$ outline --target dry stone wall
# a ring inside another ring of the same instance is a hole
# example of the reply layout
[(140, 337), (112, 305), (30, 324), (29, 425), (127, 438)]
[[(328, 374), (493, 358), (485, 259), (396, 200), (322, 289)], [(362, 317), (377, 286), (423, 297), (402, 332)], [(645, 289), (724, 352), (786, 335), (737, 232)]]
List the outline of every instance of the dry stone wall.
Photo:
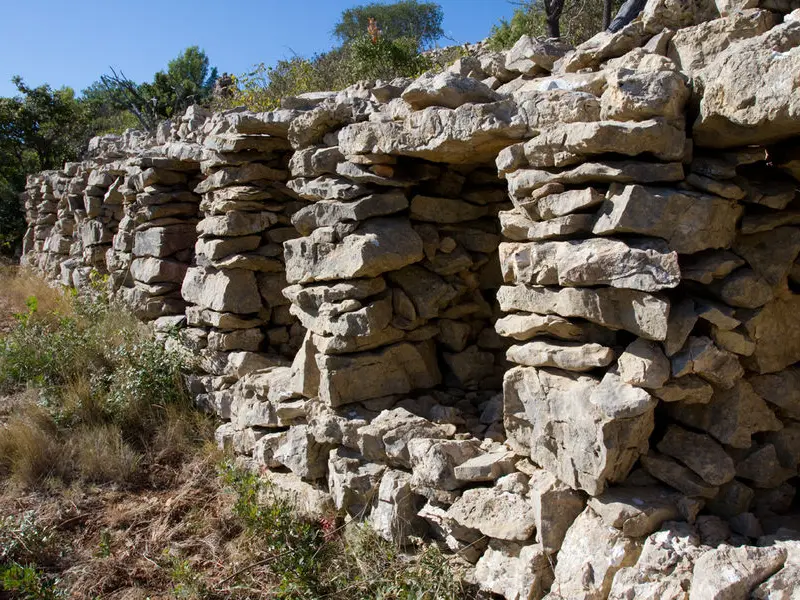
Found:
[(404, 545), (416, 536), (435, 540), (467, 565), (467, 578), (484, 591), (510, 599), (793, 598), (800, 585), (800, 523), (796, 493), (800, 455), (800, 216), (800, 79), (800, 8), (794, 0), (649, 0), (639, 17), (616, 32), (602, 32), (575, 50), (560, 42), (523, 37), (508, 53), (482, 52), (459, 60), (444, 72), (289, 98), (278, 111), (209, 113), (196, 107), (152, 136), (95, 139), (88, 160), (30, 178), (25, 197), (28, 224), (23, 261), (63, 284), (98, 289), (98, 274), (108, 273), (107, 290), (160, 330), (177, 330), (168, 342), (196, 358), (187, 383), (201, 405), (223, 419), (216, 437), (309, 515), (363, 519), (388, 540)]

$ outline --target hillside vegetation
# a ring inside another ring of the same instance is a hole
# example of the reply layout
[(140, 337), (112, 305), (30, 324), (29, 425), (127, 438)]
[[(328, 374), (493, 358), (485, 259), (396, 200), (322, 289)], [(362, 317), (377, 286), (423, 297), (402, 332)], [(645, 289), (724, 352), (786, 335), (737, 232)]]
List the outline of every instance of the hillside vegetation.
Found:
[(254, 474), (241, 470), (213, 444), (214, 420), (192, 409), (179, 372), (189, 367), (126, 312), (102, 301), (65, 295), (31, 274), (7, 266), (0, 277), (0, 520), (0, 598), (45, 600), (59, 598), (330, 598), (441, 599), (470, 597), (436, 546), (420, 547), (415, 557), (404, 555), (364, 526), (339, 522), (333, 517), (319, 521), (302, 520), (290, 503), (280, 498)]

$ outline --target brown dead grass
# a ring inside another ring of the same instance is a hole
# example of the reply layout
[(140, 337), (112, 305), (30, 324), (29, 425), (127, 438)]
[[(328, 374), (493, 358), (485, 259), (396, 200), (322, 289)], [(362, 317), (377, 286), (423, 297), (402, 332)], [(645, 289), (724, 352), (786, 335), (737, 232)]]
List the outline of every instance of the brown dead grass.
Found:
[[(215, 467), (220, 457), (213, 451), (203, 451), (166, 477), (156, 468), (149, 483), (134, 490), (121, 490), (111, 486), (94, 486), (82, 484), (66, 488), (55, 487), (22, 495), (16, 490), (7, 489), (0, 496), (0, 516), (33, 511), (39, 524), (52, 530), (59, 540), (62, 554), (48, 571), (58, 574), (70, 598), (152, 598), (198, 597), (209, 598), (244, 598), (249, 597), (224, 586), (215, 591), (214, 585), (233, 572), (247, 557), (242, 549), (241, 530), (230, 510), (230, 498), (221, 487)], [(190, 589), (183, 596), (182, 577), (184, 571), (197, 577), (197, 590), (207, 590), (200, 596)], [(176, 568), (176, 564), (185, 560), (187, 567), (182, 571)]]
[(31, 296), (36, 297), (38, 306), (37, 310), (38, 316), (67, 315), (73, 315), (74, 311), (70, 300), (60, 288), (51, 285), (30, 270), (14, 265), (0, 265), (0, 334), (8, 333), (18, 322), (14, 315), (27, 313), (28, 309), (26, 302)]

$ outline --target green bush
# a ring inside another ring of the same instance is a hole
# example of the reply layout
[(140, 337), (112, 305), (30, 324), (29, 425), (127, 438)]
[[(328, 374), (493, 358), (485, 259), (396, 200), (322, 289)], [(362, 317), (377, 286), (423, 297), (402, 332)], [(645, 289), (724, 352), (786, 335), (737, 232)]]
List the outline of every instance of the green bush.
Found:
[[(508, 49), (514, 45), (522, 35), (530, 35), (534, 37), (547, 37), (547, 28), (544, 9), (541, 0), (525, 0), (518, 3), (510, 21), (503, 19), (491, 29), (488, 46), (494, 50)], [(575, 45), (582, 43), (602, 30), (603, 3), (598, 0), (591, 2), (566, 2), (560, 21), (561, 38)], [(612, 15), (620, 8), (624, 0), (614, 0), (612, 7)]]
[(32, 512), (27, 512), (19, 516), (10, 516), (0, 519), (0, 591), (10, 592), (12, 598), (18, 598), (22, 600), (51, 600), (67, 597), (64, 593), (56, 587), (58, 580), (45, 574), (42, 569), (52, 564), (57, 554), (58, 543), (54, 533), (50, 528), (42, 527), (37, 521)]
[[(37, 402), (22, 406), (6, 423), (0, 436), (0, 473), (30, 487), (50, 476), (68, 480), (124, 483), (135, 479), (144, 452), (170, 463), (178, 461), (198, 441), (198, 432), (209, 429), (209, 420), (193, 410), (182, 380), (183, 361), (177, 353), (172, 353), (127, 311), (106, 303), (73, 297), (67, 314), (41, 314), (37, 298), (28, 298), (28, 311), (17, 315), (18, 325), (0, 341), (0, 391), (11, 394), (26, 388), (33, 390)], [(58, 305), (48, 298), (46, 304)]]
[(415, 77), (433, 66), (430, 60), (418, 52), (418, 41), (412, 38), (400, 38), (393, 40), (383, 37), (379, 37), (374, 40), (368, 36), (362, 36), (354, 40), (349, 47), (349, 66), (352, 81), (381, 79), (388, 80), (398, 77)]
[(281, 497), (257, 475), (225, 463), (221, 468), (222, 481), (236, 494), (232, 512), (241, 522), (253, 542), (255, 565), (266, 564), (275, 581), (274, 594), (277, 598), (296, 599), (322, 597), (341, 600), (361, 599), (408, 600), (453, 600), (465, 598), (466, 592), (447, 559), (436, 546), (429, 546), (414, 555), (406, 555), (398, 548), (382, 539), (366, 524), (354, 522), (338, 528), (333, 518), (313, 521), (299, 517), (292, 503)]

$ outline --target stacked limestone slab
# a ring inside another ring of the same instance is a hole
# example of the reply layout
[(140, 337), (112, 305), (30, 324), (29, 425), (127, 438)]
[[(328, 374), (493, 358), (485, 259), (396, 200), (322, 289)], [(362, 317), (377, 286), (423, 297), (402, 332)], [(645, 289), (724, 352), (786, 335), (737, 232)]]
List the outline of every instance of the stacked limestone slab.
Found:
[(294, 111), (279, 111), (261, 116), (240, 111), (214, 116), (204, 126), (202, 171), (204, 178), (193, 190), (202, 196), (200, 207), (202, 218), (196, 226), (198, 237), (193, 262), (183, 281), (182, 296), (191, 305), (186, 312), (188, 323), (202, 346), (213, 352), (245, 351), (252, 352), (268, 350), (291, 357), (300, 345), (302, 332), (294, 317), (289, 314), (288, 301), (280, 294), (285, 285), (282, 242), (297, 235), (290, 221), (291, 215), (306, 203), (297, 201), (284, 185), (288, 177), (289, 144), (286, 138), (289, 124), (295, 116)]
[[(416, 536), (435, 540), (469, 565), (468, 576), (480, 589), (509, 599), (790, 598), (800, 586), (800, 522), (795, 498), (800, 460), (800, 300), (798, 189), (800, 185), (800, 8), (794, 0), (650, 0), (639, 17), (616, 33), (604, 32), (574, 50), (560, 42), (524, 38), (510, 51), (463, 58), (445, 72), (287, 99), (282, 110), (258, 114), (237, 111), (214, 115), (196, 108), (129, 155), (120, 188), (127, 208), (106, 264), (120, 289), (181, 286), (186, 309), (156, 323), (183, 326), (183, 340), (201, 360), (188, 381), (199, 402), (224, 419), (216, 436), (310, 515), (365, 519), (383, 537), (403, 545)], [(82, 199), (90, 181), (107, 181), (93, 162), (30, 178), (26, 260), (46, 271), (71, 259), (75, 273), (91, 270), (75, 224), (90, 220), (64, 198)], [(177, 264), (171, 282), (137, 280), (125, 242), (171, 218), (193, 225), (180, 250), (154, 259)], [(148, 170), (175, 182), (142, 180)], [(166, 202), (149, 202), (155, 192), (165, 192)]]
[(129, 161), (127, 176), (118, 193), (124, 198), (124, 215), (107, 257), (115, 295), (128, 305), (136, 315), (145, 320), (153, 320), (174, 315), (183, 315), (186, 307), (180, 293), (180, 287), (193, 252), (199, 197), (191, 191), (199, 175), (198, 152), (176, 156), (172, 146), (167, 145), (146, 151)]

